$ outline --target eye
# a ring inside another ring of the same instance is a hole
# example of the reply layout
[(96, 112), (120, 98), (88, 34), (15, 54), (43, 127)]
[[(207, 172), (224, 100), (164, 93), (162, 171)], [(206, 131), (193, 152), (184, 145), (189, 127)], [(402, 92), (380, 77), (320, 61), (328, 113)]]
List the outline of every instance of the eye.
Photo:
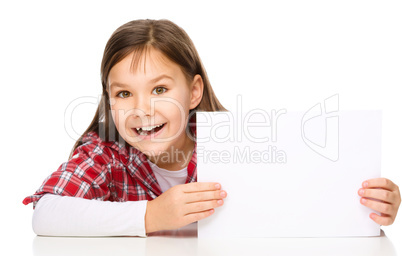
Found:
[(118, 97), (123, 98), (127, 98), (131, 96), (131, 93), (127, 91), (122, 91), (118, 93), (117, 96)]
[(157, 94), (161, 94), (167, 91), (167, 89), (163, 87), (156, 87), (153, 91), (152, 93)]

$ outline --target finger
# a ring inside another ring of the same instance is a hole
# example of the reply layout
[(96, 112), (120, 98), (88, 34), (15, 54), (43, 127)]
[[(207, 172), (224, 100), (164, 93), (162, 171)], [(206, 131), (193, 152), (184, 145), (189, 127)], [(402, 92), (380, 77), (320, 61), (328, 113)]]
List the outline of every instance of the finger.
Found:
[(221, 199), (226, 197), (227, 195), (226, 191), (221, 190), (218, 190), (214, 191), (207, 191), (188, 193), (186, 194), (185, 203), (191, 203), (195, 202), (206, 201), (216, 199)]
[(189, 214), (206, 211), (220, 206), (223, 205), (223, 200), (213, 200), (209, 201), (206, 201), (194, 203), (190, 203), (185, 205), (184, 208), (186, 215)]
[(363, 197), (376, 199), (379, 200), (389, 203), (393, 203), (397, 200), (396, 196), (397, 198), (396, 194), (390, 191), (383, 189), (359, 189), (358, 194)]
[(212, 209), (202, 212), (195, 213), (189, 214), (185, 216), (184, 217), (184, 221), (189, 224), (200, 220), (210, 216), (215, 212), (214, 209)]
[(390, 215), (385, 215), (382, 214), (381, 216), (375, 213), (371, 213), (370, 216), (370, 218), (378, 224), (381, 225), (387, 226), (393, 224), (394, 220)]
[(397, 186), (390, 180), (385, 178), (374, 178), (376, 179), (372, 179), (364, 181), (362, 185), (364, 189), (365, 188), (374, 188), (378, 187), (379, 188), (383, 188), (388, 190), (393, 191), (397, 190)]
[(394, 212), (394, 208), (392, 204), (385, 203), (372, 200), (373, 199), (366, 198), (362, 198), (360, 201), (361, 203), (369, 208), (384, 214), (392, 215)]
[(195, 183), (191, 183), (185, 184), (183, 186), (183, 192), (188, 193), (194, 192), (205, 191), (217, 190), (221, 188), (221, 186), (219, 183), (211, 182), (193, 182)]

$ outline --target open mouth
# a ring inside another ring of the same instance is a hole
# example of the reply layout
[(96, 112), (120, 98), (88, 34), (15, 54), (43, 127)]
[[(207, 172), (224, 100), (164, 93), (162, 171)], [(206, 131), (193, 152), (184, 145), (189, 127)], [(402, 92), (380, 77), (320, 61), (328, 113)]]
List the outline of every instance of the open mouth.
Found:
[(133, 128), (133, 129), (137, 134), (143, 136), (147, 136), (156, 133), (162, 129), (166, 123), (163, 124), (152, 126), (137, 128)]

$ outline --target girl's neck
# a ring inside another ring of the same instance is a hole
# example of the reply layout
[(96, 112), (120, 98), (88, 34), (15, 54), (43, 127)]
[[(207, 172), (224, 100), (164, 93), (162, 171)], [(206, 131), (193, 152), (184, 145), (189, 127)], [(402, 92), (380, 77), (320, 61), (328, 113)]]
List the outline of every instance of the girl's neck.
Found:
[(148, 159), (159, 167), (171, 171), (176, 171), (181, 170), (187, 166), (191, 160), (193, 151), (194, 150), (195, 142), (186, 136), (186, 138), (182, 146), (178, 147), (173, 146), (168, 150), (157, 156), (148, 156)]

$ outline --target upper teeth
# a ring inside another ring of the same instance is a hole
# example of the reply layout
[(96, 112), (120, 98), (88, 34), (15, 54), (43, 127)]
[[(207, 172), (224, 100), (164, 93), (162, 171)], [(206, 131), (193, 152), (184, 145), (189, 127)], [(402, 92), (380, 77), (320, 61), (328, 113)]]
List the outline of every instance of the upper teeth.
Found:
[(136, 128), (138, 132), (140, 129), (141, 129), (145, 131), (149, 131), (157, 127), (159, 127), (163, 125), (164, 124), (160, 124), (160, 125), (151, 126), (139, 128)]

